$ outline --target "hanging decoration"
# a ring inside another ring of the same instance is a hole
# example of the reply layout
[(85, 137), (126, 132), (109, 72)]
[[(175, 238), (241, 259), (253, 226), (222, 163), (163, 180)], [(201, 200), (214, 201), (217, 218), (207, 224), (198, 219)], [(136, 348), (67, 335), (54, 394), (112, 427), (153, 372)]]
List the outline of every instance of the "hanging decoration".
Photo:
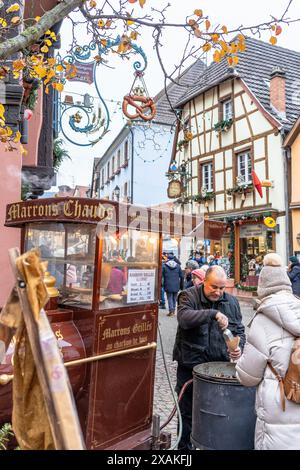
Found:
[[(144, 73), (140, 71), (135, 71), (135, 78), (129, 94), (124, 97), (122, 109), (124, 114), (128, 119), (132, 120), (141, 119), (144, 121), (152, 121), (156, 114), (156, 106), (153, 100), (149, 95), (147, 89), (146, 84), (143, 77)], [(128, 109), (130, 106), (132, 110)]]
[(262, 185), (262, 184), (255, 171), (253, 169), (252, 171), (252, 178), (253, 184), (259, 194), (261, 198), (263, 198)]
[[(109, 109), (101, 94), (98, 73), (102, 63), (104, 63), (103, 57), (108, 54), (111, 49), (122, 45), (124, 41), (124, 37), (119, 36), (115, 39), (109, 39), (104, 43), (91, 41), (88, 45), (80, 46), (76, 45), (65, 57), (57, 56), (57, 68), (62, 86), (68, 78), (76, 82), (77, 72), (77, 68), (83, 68), (84, 63), (93, 68), (93, 85), (96, 91), (97, 97), (93, 100), (89, 94), (84, 95), (85, 99), (74, 103), (67, 94), (65, 100), (60, 103), (60, 125), (61, 131), (66, 139), (75, 145), (84, 147), (88, 146), (92, 146), (99, 142), (109, 131), (109, 126), (111, 121)], [(130, 51), (122, 53), (122, 58), (128, 58), (129, 55), (140, 55), (144, 62), (135, 61), (133, 67), (137, 74), (143, 73), (147, 66), (147, 57), (142, 49), (132, 42), (130, 42)], [(148, 115), (147, 106), (149, 104), (151, 112), (153, 113), (152, 103), (141, 99), (138, 112)], [(78, 139), (77, 133), (82, 135), (82, 139)], [(79, 81), (82, 81), (81, 76), (79, 76)]]

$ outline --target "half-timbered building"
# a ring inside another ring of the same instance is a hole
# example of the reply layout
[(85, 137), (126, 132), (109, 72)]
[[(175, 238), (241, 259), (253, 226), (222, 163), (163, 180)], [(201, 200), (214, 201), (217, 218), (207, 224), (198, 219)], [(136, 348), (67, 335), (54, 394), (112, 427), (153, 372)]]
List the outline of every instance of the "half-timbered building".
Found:
[[(183, 206), (187, 205), (192, 212), (204, 212), (206, 216), (214, 220), (222, 220), (228, 223), (227, 233), (221, 241), (210, 241), (211, 252), (220, 251), (224, 254), (232, 249), (235, 259), (234, 277), (236, 281), (246, 280), (249, 261), (264, 255), (268, 252), (277, 250), (286, 260), (290, 250), (289, 243), (290, 238), (288, 218), (289, 209), (287, 167), (287, 156), (283, 146), (283, 139), (296, 121), (300, 111), (300, 102), (295, 90), (296, 85), (300, 83), (300, 53), (281, 48), (249, 37), (246, 41), (246, 51), (240, 54), (239, 63), (234, 69), (228, 67), (226, 58), (219, 63), (214, 63), (207, 68), (196, 85), (179, 100), (177, 107), (182, 110), (182, 124), (178, 129), (177, 145), (171, 158), (179, 165), (184, 161), (187, 169), (188, 182), (182, 198), (178, 202)], [(263, 184), (262, 197), (256, 189), (253, 171)]]

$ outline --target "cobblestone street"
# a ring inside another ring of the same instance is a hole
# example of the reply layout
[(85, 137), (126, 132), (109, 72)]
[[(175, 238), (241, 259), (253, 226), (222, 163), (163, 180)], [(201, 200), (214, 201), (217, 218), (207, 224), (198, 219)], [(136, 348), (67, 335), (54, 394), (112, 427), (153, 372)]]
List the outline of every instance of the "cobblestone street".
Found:
[[(154, 397), (154, 414), (158, 414), (161, 419), (161, 425), (166, 422), (174, 406), (174, 403), (168, 381), (163, 360), (161, 345), (158, 337), (158, 347), (156, 361), (156, 371)], [(176, 379), (176, 369), (177, 363), (172, 361), (172, 353), (177, 327), (177, 317), (167, 317), (168, 310), (160, 310), (159, 315), (159, 326), (161, 333), (163, 344), (163, 348), (168, 369), (173, 386), (175, 387)], [(244, 325), (247, 325), (253, 314), (253, 309), (252, 304), (240, 301), (240, 304), (242, 312)], [(177, 416), (175, 415), (171, 422), (166, 427), (164, 430), (172, 433), (172, 445), (176, 440)]]

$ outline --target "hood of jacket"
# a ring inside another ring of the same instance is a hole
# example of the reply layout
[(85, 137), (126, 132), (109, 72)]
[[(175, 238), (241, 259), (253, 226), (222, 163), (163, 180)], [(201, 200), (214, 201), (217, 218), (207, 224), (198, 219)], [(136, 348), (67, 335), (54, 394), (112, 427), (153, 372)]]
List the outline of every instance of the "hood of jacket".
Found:
[(296, 298), (292, 293), (285, 291), (281, 291), (277, 293), (264, 298), (264, 299), (260, 304), (257, 310), (257, 313), (261, 313), (273, 321), (291, 334), (296, 337), (300, 337), (300, 299)]
[(175, 262), (177, 261), (171, 260), (170, 260), (164, 264), (166, 265), (166, 266), (171, 269), (174, 269), (179, 265)]

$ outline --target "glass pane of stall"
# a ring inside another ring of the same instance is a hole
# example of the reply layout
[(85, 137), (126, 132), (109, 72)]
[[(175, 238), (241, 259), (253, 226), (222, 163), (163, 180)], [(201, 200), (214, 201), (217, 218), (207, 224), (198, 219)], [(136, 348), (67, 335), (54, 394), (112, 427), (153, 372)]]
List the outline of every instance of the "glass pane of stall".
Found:
[(25, 240), (25, 249), (27, 250), (36, 247), (40, 249), (42, 259), (48, 262), (48, 270), (50, 274), (56, 278), (56, 286), (60, 293), (59, 304), (78, 306), (85, 308), (91, 308), (92, 302), (95, 248), (95, 239), (96, 235), (94, 226), (81, 224), (64, 224), (60, 223), (52, 224), (43, 224), (32, 224), (27, 229)]
[(102, 265), (100, 285), (100, 308), (104, 309), (153, 303), (158, 301), (157, 291), (159, 256), (159, 235), (155, 233), (131, 230), (115, 235), (111, 235), (107, 234), (103, 235), (103, 248)]

